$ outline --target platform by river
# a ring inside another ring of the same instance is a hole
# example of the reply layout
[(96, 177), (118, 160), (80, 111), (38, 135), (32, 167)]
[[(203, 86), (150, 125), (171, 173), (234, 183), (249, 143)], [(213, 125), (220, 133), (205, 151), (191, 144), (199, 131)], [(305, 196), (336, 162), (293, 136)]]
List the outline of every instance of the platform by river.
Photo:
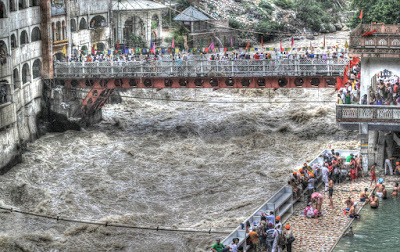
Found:
[[(290, 224), (296, 239), (292, 246), (294, 251), (330, 251), (347, 227), (351, 220), (348, 215), (344, 215), (343, 210), (345, 206), (344, 202), (349, 195), (358, 202), (360, 192), (370, 185), (370, 180), (368, 179), (364, 182), (360, 180), (356, 183), (352, 183), (346, 182), (339, 185), (335, 184), (333, 197), (334, 205), (333, 210), (329, 206), (328, 192), (324, 193), (324, 198), (322, 210), (323, 216), (315, 219), (306, 218), (303, 214), (305, 207), (305, 203), (298, 204), (292, 216), (288, 220), (285, 224)], [(323, 188), (319, 191), (323, 193)]]

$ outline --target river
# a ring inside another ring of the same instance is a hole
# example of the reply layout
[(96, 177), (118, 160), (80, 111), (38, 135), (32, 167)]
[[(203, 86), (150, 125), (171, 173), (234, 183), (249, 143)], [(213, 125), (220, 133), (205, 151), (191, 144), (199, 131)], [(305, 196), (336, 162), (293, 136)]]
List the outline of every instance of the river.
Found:
[[(29, 211), (80, 219), (114, 222), (151, 227), (189, 228), (193, 229), (231, 231), (283, 185), (292, 171), (301, 167), (304, 161), (312, 159), (330, 145), (335, 148), (354, 149), (358, 147), (357, 133), (339, 130), (335, 121), (335, 91), (331, 89), (264, 89), (250, 90), (226, 89), (132, 90), (121, 93), (124, 101), (120, 104), (108, 105), (103, 109), (103, 121), (97, 125), (78, 131), (69, 131), (62, 133), (50, 133), (29, 144), (21, 163), (0, 178), (0, 204)], [(205, 251), (221, 234), (184, 233), (123, 229), (110, 227), (61, 222), (1, 211), (0, 247), (7, 251), (116, 251)], [(182, 100), (187, 102), (167, 101), (171, 99)]]

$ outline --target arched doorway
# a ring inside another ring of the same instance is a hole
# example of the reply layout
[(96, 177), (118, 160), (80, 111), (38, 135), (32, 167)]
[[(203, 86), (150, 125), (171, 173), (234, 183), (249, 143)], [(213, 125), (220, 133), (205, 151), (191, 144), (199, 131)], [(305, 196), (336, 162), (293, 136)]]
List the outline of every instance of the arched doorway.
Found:
[(19, 72), (17, 68), (16, 67), (13, 71), (13, 75), (14, 89), (16, 89), (21, 88), (21, 84)]
[(146, 39), (145, 35), (145, 26), (143, 21), (140, 17), (134, 16), (130, 18), (128, 18), (125, 22), (123, 32), (123, 43), (129, 47), (133, 47), (138, 46), (143, 47), (145, 43)]
[(22, 83), (25, 84), (31, 81), (31, 77), (30, 68), (28, 64), (29, 63), (25, 63), (23, 66), (22, 71)]
[(85, 55), (86, 54), (87, 54), (88, 49), (86, 45), (82, 46), (80, 50), (81, 50), (81, 53)]
[(93, 17), (90, 22), (90, 28), (96, 28), (108, 26), (107, 25), (106, 19), (102, 16), (98, 15), (98, 16)]
[(388, 69), (383, 69), (376, 73), (371, 79), (371, 84), (368, 91), (369, 93), (369, 104), (378, 105), (400, 105), (400, 88), (399, 84), (398, 84), (400, 80), (399, 76), (395, 73)]
[(31, 36), (31, 41), (33, 42), (42, 40), (41, 39), (41, 33), (39, 27), (35, 27), (32, 31)]
[(24, 30), (21, 32), (20, 41), (22, 42), (19, 44), (23, 45), (29, 43), (29, 40), (27, 32)]
[(39, 78), (41, 75), (42, 63), (40, 59), (36, 59), (33, 64), (32, 66), (33, 78), (34, 79)]
[(4, 3), (2, 2), (4, 1), (0, 1), (0, 18), (6, 18), (7, 16), (7, 11)]
[(87, 23), (85, 18), (81, 18), (79, 25), (79, 30), (82, 30), (87, 29)]

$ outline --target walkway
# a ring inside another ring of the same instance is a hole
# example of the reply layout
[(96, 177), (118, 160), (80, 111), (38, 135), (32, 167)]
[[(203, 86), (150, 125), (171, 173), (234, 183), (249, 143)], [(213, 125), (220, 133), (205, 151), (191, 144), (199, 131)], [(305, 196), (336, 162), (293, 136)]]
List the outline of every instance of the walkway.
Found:
[(324, 216), (316, 219), (305, 218), (303, 212), (305, 207), (304, 203), (299, 204), (296, 208), (293, 215), (287, 220), (286, 224), (290, 224), (296, 239), (293, 245), (293, 251), (329, 251), (345, 230), (351, 219), (343, 214), (344, 202), (346, 198), (350, 196), (358, 201), (359, 195), (361, 191), (370, 184), (370, 180), (368, 178), (365, 182), (358, 181), (360, 182), (350, 184), (349, 182), (334, 186), (334, 192), (333, 197), (334, 205), (334, 209), (329, 208), (329, 202), (328, 193), (323, 194), (325, 195), (322, 210)]

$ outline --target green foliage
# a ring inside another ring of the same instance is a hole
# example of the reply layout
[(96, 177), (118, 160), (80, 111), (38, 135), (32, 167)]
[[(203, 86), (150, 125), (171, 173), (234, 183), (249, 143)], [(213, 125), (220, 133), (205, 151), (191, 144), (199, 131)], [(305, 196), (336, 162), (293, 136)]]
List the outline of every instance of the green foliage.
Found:
[[(297, 14), (297, 18), (303, 21), (307, 27), (308, 27), (315, 31), (319, 31), (321, 28), (323, 23), (328, 22), (330, 18), (329, 17), (326, 9), (323, 8), (324, 3), (313, 1), (315, 0), (301, 0), (296, 3)], [(332, 16), (332, 13), (328, 14)]]
[(143, 38), (140, 36), (136, 36), (136, 35), (132, 33), (130, 38), (133, 45), (136, 46), (143, 46), (144, 44)]
[(274, 8), (269, 2), (265, 2), (264, 0), (259, 3), (259, 7), (261, 8), (269, 14), (271, 14), (274, 10)]
[(281, 30), (284, 28), (284, 24), (278, 24), (277, 22), (271, 21), (267, 21), (263, 22), (260, 22), (256, 25), (255, 30), (255, 32), (259, 33), (263, 33), (261, 34), (257, 34), (259, 40), (261, 36), (263, 36), (265, 42), (266, 41), (273, 38), (277, 31)]
[(234, 19), (230, 18), (229, 21), (229, 26), (236, 29), (242, 29), (243, 27), (242, 23)]
[(274, 4), (284, 9), (293, 9), (294, 7), (295, 6), (293, 1), (291, 0), (274, 0)]
[[(177, 24), (172, 34), (174, 39), (175, 46), (178, 47), (184, 47), (184, 37), (188, 35), (190, 32), (185, 26), (181, 24)], [(165, 42), (170, 43), (172, 42), (172, 37), (169, 37), (165, 39)]]
[(190, 2), (192, 1), (188, 0), (178, 0), (176, 3), (176, 8), (178, 11), (182, 11), (189, 7), (190, 6)]
[(393, 24), (400, 23), (400, 0), (351, 0), (351, 8), (357, 10), (353, 18), (351, 19), (350, 24), (353, 27), (357, 26), (361, 21), (359, 17), (361, 9), (363, 9), (363, 23), (369, 23), (373, 22), (389, 24)]

